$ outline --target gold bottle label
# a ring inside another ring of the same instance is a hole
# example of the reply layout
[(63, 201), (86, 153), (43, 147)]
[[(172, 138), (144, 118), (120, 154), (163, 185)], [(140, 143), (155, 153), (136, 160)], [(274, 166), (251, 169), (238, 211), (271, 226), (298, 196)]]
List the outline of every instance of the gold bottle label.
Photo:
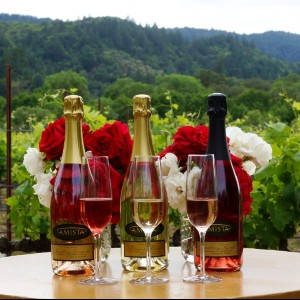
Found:
[[(228, 241), (224, 242), (205, 242), (205, 256), (208, 257), (222, 257), (227, 256), (225, 257), (232, 256), (237, 256), (238, 254), (238, 242), (236, 241)], [(196, 242), (197, 256), (200, 256), (200, 242), (198, 241)]]
[[(139, 257), (141, 258), (146, 257), (146, 242), (132, 241), (124, 241), (124, 256), (127, 257)], [(162, 257), (166, 255), (165, 252), (165, 242), (164, 240), (161, 240), (157, 241), (151, 241), (150, 245), (151, 251), (151, 257)]]
[(68, 245), (52, 244), (51, 247), (52, 258), (53, 260), (62, 261), (80, 261), (93, 260), (94, 258), (94, 244), (82, 244), (76, 245), (72, 244)]
[[(205, 257), (223, 257), (238, 256), (238, 241), (233, 239), (229, 240), (228, 237), (237, 235), (237, 226), (235, 222), (231, 222), (223, 220), (217, 220), (214, 224), (213, 223), (207, 231), (206, 236), (210, 238), (210, 240), (205, 242)], [(197, 241), (197, 255), (200, 255), (200, 248), (199, 241)]]

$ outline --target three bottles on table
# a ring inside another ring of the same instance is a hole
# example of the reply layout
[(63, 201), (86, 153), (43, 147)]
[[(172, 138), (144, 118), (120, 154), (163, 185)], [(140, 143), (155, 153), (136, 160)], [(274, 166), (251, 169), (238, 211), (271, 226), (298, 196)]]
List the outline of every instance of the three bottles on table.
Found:
[[(52, 267), (55, 274), (65, 276), (88, 275), (93, 273), (94, 255), (94, 247), (92, 234), (81, 220), (79, 197), (80, 184), (79, 179), (81, 159), (85, 154), (82, 133), (83, 101), (80, 96), (72, 95), (64, 98), (65, 136), (65, 141), (61, 164), (56, 177), (51, 204), (51, 245)], [(238, 182), (231, 162), (226, 139), (225, 118), (227, 111), (226, 95), (221, 94), (212, 94), (208, 96), (209, 138), (207, 152), (215, 154), (218, 183), (219, 213), (217, 219), (206, 234), (206, 269), (217, 271), (238, 271), (242, 265), (243, 242), (242, 229), (241, 197)], [(121, 263), (124, 270), (133, 271), (145, 271), (146, 265), (146, 253), (145, 238), (140, 228), (134, 223), (130, 204), (131, 182), (131, 169), (134, 155), (154, 155), (150, 123), (151, 111), (151, 98), (147, 95), (140, 94), (133, 97), (134, 135), (134, 141), (131, 159), (123, 183), (120, 200), (121, 206), (120, 230), (121, 252)], [(166, 213), (163, 221), (154, 231), (151, 241), (151, 250), (153, 270), (157, 271), (167, 268), (169, 263), (169, 251), (168, 214)], [(199, 237), (194, 235), (195, 242), (194, 263), (197, 268), (200, 262), (199, 247)], [(165, 202), (167, 212), (167, 202)]]

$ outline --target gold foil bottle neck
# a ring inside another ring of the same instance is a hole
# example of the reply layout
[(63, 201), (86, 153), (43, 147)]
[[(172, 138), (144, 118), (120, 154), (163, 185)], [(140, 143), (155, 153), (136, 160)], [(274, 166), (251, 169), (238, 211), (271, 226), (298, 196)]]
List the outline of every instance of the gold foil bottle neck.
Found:
[(64, 98), (64, 116), (76, 117), (81, 116), (79, 117), (83, 117), (83, 99), (81, 96), (75, 95), (69, 95)]
[(138, 94), (133, 97), (133, 116), (136, 117), (150, 117), (151, 115), (151, 97), (148, 95), (142, 94)]

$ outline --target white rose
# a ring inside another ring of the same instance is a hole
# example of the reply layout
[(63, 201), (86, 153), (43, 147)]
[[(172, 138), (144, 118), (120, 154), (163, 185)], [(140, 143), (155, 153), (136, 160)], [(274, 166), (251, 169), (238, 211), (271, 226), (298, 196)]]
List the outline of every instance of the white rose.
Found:
[(195, 188), (197, 186), (201, 171), (201, 169), (197, 166), (196, 166), (192, 168), (189, 173), (187, 185), (187, 197), (189, 198), (193, 197)]
[(255, 158), (258, 167), (264, 166), (271, 160), (272, 156), (272, 150), (271, 146), (262, 139), (255, 134), (249, 133), (248, 136), (247, 143), (251, 145), (252, 149), (251, 157)]
[(178, 159), (176, 155), (172, 153), (167, 153), (163, 158), (162, 156), (161, 160), (162, 176), (167, 176), (180, 171), (180, 169), (178, 166)]
[[(260, 137), (256, 134), (252, 133), (245, 133), (237, 127), (228, 127), (226, 130), (226, 135), (230, 138), (229, 147), (230, 152), (234, 155), (242, 159), (245, 157), (255, 163), (257, 169), (264, 166), (271, 160), (272, 156), (272, 150), (271, 146), (267, 143)], [(253, 169), (253, 166), (248, 165), (247, 168)], [(249, 171), (252, 172), (253, 170)]]
[(227, 127), (226, 130), (226, 135), (229, 139), (229, 149), (232, 154), (240, 158), (244, 158), (244, 154), (240, 152), (240, 148), (243, 147), (244, 143), (244, 139), (246, 134), (238, 127)]
[(24, 156), (23, 163), (26, 169), (31, 175), (35, 175), (43, 172), (45, 167), (45, 163), (44, 163), (42, 154), (38, 149), (34, 148), (28, 148), (26, 153)]
[(41, 173), (34, 176), (37, 182), (33, 187), (34, 190), (36, 195), (37, 195), (41, 204), (49, 208), (50, 208), (50, 205), (53, 187), (50, 182), (50, 181), (52, 178), (53, 177), (52, 174)]
[(172, 208), (177, 209), (181, 214), (185, 214), (186, 212), (186, 207), (185, 192), (186, 178), (185, 174), (183, 174), (179, 172), (173, 174), (166, 177), (165, 178), (165, 185), (168, 197), (168, 201)]
[(248, 161), (243, 162), (243, 168), (250, 176), (254, 174), (256, 170), (256, 166), (255, 163), (252, 162), (252, 161), (246, 160)]

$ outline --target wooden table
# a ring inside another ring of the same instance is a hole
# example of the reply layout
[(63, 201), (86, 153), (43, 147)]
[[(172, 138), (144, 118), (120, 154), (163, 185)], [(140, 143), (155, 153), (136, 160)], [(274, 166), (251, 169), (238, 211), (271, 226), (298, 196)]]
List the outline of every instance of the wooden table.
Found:
[(168, 269), (158, 273), (169, 278), (169, 283), (149, 286), (141, 286), (130, 284), (129, 280), (138, 274), (123, 271), (120, 260), (120, 248), (114, 248), (104, 266), (106, 275), (112, 276), (118, 279), (118, 283), (112, 285), (92, 286), (82, 286), (77, 283), (78, 278), (69, 277), (65, 278), (54, 275), (51, 268), (50, 253), (29, 254), (0, 258), (0, 298), (44, 298), (48, 299), (55, 298), (82, 298), (87, 299), (96, 298), (100, 299), (143, 298), (151, 299), (156, 298), (162, 299), (221, 298), (291, 298), (300, 299), (300, 253), (251, 249), (244, 249), (244, 264), (241, 271), (232, 273), (217, 273), (223, 278), (223, 282), (205, 284), (186, 283), (182, 281), (183, 276), (195, 274), (195, 268), (193, 264), (185, 262), (178, 247), (170, 247), (170, 263)]

